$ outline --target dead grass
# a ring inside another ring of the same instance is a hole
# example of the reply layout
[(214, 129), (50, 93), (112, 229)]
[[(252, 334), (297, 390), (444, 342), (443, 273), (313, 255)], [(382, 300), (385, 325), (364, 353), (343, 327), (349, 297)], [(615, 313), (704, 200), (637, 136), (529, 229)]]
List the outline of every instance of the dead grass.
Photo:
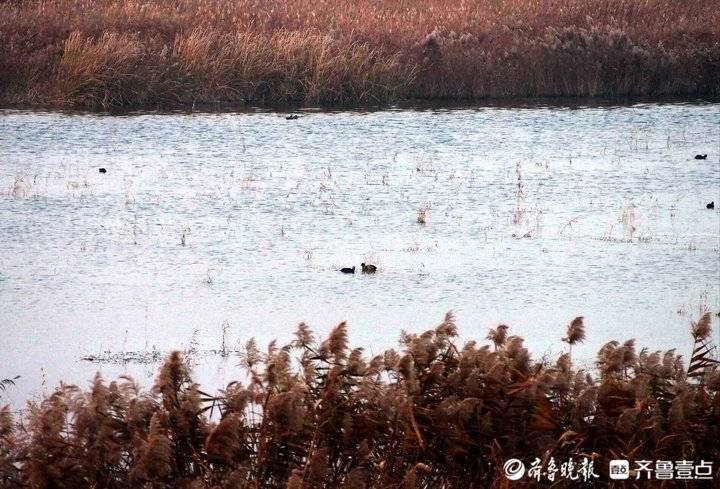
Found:
[(403, 98), (462, 99), (486, 97), (720, 95), (720, 12), (714, 0), (511, 0), (500, 2), (480, 2), (425, 0), (337, 0), (259, 1), (179, 0), (147, 3), (134, 0), (5, 0), (0, 6), (0, 103), (83, 107), (190, 106), (201, 104), (246, 105), (379, 105)]
[[(693, 347), (688, 367), (675, 352), (637, 351), (633, 340), (607, 343), (599, 351), (594, 372), (575, 369), (568, 353), (553, 361), (534, 361), (520, 339), (503, 324), (490, 331), (491, 346), (471, 342), (456, 346), (457, 330), (451, 313), (435, 328), (421, 334), (402, 334), (400, 351), (389, 350), (371, 359), (348, 345), (346, 324), (340, 323), (323, 342), (315, 341), (307, 325), (299, 325), (294, 342), (281, 348), (273, 343), (262, 353), (251, 340), (241, 356), (242, 367), (249, 373), (248, 382), (232, 382), (215, 396), (205, 393), (193, 382), (186, 362), (177, 351), (166, 358), (151, 392), (144, 392), (128, 377), (107, 384), (98, 375), (88, 390), (66, 385), (39, 402), (31, 402), (21, 423), (14, 421), (7, 407), (0, 409), (0, 487), (287, 488), (473, 488), (508, 487), (500, 468), (509, 457), (591, 458), (601, 479), (593, 486), (608, 487), (608, 460), (618, 458), (641, 460), (719, 460), (720, 372), (710, 345), (710, 314), (706, 313), (690, 327)], [(586, 336), (582, 317), (570, 323), (564, 340), (573, 346)], [(561, 480), (552, 487), (577, 487), (577, 482)], [(661, 487), (661, 482), (645, 481), (642, 487)]]

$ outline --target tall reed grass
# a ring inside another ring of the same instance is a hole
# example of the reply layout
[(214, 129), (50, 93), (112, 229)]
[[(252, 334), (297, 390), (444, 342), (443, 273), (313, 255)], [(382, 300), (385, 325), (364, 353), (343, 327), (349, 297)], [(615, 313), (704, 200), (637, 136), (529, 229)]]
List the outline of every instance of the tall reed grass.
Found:
[(74, 107), (118, 107), (191, 106), (195, 104), (254, 105), (374, 105), (407, 98), (464, 99), (487, 97), (720, 95), (720, 11), (715, 0), (507, 0), (503, 1), (377, 0), (237, 0), (175, 0), (168, 2), (144, 2), (133, 0), (3, 0), (0, 7), (0, 104), (40, 104)]
[[(263, 352), (250, 340), (241, 357), (242, 368), (249, 373), (247, 382), (232, 382), (216, 395), (205, 394), (193, 381), (188, 366), (178, 352), (168, 356), (149, 393), (127, 377), (108, 383), (97, 375), (88, 390), (65, 384), (40, 402), (31, 402), (21, 423), (14, 421), (8, 407), (0, 409), (0, 487), (69, 488), (83, 487), (206, 488), (471, 488), (509, 487), (501, 469), (506, 458), (592, 458), (601, 488), (610, 485), (607, 472), (609, 459), (720, 460), (720, 369), (710, 350), (710, 314), (705, 314), (690, 328), (694, 345), (688, 366), (674, 350), (664, 352), (638, 351), (633, 341), (606, 343), (597, 354), (597, 368), (590, 372), (574, 368), (568, 353), (554, 360), (533, 360), (522, 341), (503, 324), (489, 331), (490, 346), (471, 341), (459, 347), (454, 317), (449, 313), (437, 327), (421, 334), (402, 334), (401, 347), (368, 359), (360, 348), (349, 347), (345, 322), (336, 326), (325, 340), (317, 342), (306, 325), (300, 324), (293, 343), (280, 347), (273, 343)], [(565, 341), (572, 345), (585, 339), (584, 318), (577, 318), (569, 325)], [(579, 487), (577, 481), (559, 479), (552, 487)], [(661, 481), (644, 483), (643, 487), (669, 487)]]

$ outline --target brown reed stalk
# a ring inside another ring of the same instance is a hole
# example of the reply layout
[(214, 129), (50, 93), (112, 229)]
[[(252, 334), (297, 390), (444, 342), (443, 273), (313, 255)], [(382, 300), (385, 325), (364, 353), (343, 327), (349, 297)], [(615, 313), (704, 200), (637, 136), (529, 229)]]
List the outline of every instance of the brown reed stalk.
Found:
[[(687, 371), (676, 352), (636, 352), (634, 341), (609, 342), (600, 349), (595, 374), (573, 369), (569, 352), (552, 363), (533, 360), (519, 337), (508, 335), (509, 327), (500, 324), (488, 337), (493, 347), (471, 341), (458, 349), (455, 320), (450, 312), (437, 327), (420, 334), (403, 333), (399, 351), (389, 350), (370, 359), (349, 345), (347, 324), (338, 324), (324, 341), (317, 342), (306, 325), (300, 324), (294, 342), (280, 348), (273, 342), (264, 353), (251, 340), (240, 358), (249, 382), (234, 381), (213, 397), (200, 391), (180, 353), (170, 354), (161, 368), (152, 392), (144, 392), (127, 377), (108, 384), (97, 375), (87, 390), (61, 385), (51, 396), (29, 404), (19, 423), (13, 419), (7, 407), (0, 408), (0, 487), (182, 487), (355, 488), (428, 487), (466, 488), (505, 487), (502, 463), (509, 457), (566, 459), (591, 456), (602, 476), (595, 486), (611, 487), (605, 470), (610, 459), (718, 459), (720, 372), (715, 358), (696, 349), (710, 339), (709, 314), (690, 327), (696, 348)], [(571, 346), (583, 340), (585, 334), (582, 316), (571, 321), (565, 339)], [(573, 481), (557, 481), (556, 487), (575, 487)]]
[(675, 1), (671, 0), (554, 0), (487, 2), (424, 0), (403, 1), (295, 0), (217, 2), (204, 0), (144, 3), (134, 0), (84, 0), (81, 5), (69, 0), (4, 0), (0, 6), (0, 105), (41, 104), (62, 107), (162, 107), (210, 105), (383, 105), (399, 99), (471, 99), (489, 97), (719, 95), (720, 86), (720, 13), (714, 0)]

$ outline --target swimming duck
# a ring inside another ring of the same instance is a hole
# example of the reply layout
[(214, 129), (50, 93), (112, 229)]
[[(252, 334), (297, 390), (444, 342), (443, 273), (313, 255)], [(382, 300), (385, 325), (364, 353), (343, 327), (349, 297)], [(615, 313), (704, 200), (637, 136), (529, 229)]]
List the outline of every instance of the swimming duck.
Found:
[(374, 265), (362, 263), (361, 264), (362, 273), (374, 273), (377, 271), (377, 267)]
[(99, 168), (99, 173), (107, 173), (107, 170), (104, 168)]
[(355, 272), (355, 266), (351, 267), (345, 267), (340, 269), (341, 272), (347, 274), (354, 274)]
[(707, 159), (707, 154), (700, 155), (702, 154), (698, 154), (693, 157), (697, 160), (703, 160)]
[(285, 116), (286, 120), (295, 120), (299, 118), (299, 115), (295, 114), (290, 114), (292, 115)]
[(714, 201), (712, 201), (706, 205), (706, 208), (709, 209), (714, 209), (715, 207)]

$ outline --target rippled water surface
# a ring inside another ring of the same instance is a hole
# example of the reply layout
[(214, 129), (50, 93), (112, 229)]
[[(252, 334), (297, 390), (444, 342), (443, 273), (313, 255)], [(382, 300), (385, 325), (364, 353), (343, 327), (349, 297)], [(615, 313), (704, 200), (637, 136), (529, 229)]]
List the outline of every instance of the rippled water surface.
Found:
[[(720, 104), (649, 104), (626, 107), (560, 108), (487, 108), (448, 110), (307, 113), (293, 122), (276, 113), (98, 115), (0, 111), (0, 377), (22, 376), (7, 396), (13, 403), (52, 388), (59, 379), (83, 383), (97, 370), (110, 377), (127, 372), (145, 379), (155, 367), (82, 362), (82, 356), (195, 347), (199, 350), (221, 348), (223, 332), (231, 349), (253, 336), (262, 344), (274, 338), (287, 341), (298, 321), (306, 321), (322, 336), (339, 320), (349, 321), (351, 341), (375, 353), (395, 344), (401, 329), (418, 331), (436, 324), (449, 309), (456, 315), (463, 338), (483, 338), (498, 321), (509, 324), (536, 356), (561, 351), (564, 326), (574, 315), (585, 315), (589, 336), (576, 355), (589, 359), (605, 340), (635, 337), (640, 347), (691, 349), (686, 327), (702, 305), (715, 312), (720, 308), (720, 213), (705, 208), (712, 199), (720, 206)], [(204, 382), (216, 388), (237, 373), (236, 360), (198, 355), (196, 371)], [(375, 276), (340, 274), (336, 269), (365, 261), (379, 265)], [(426, 225), (417, 223), (419, 210), (426, 209)], [(708, 153), (708, 160), (694, 161), (695, 153)]]

